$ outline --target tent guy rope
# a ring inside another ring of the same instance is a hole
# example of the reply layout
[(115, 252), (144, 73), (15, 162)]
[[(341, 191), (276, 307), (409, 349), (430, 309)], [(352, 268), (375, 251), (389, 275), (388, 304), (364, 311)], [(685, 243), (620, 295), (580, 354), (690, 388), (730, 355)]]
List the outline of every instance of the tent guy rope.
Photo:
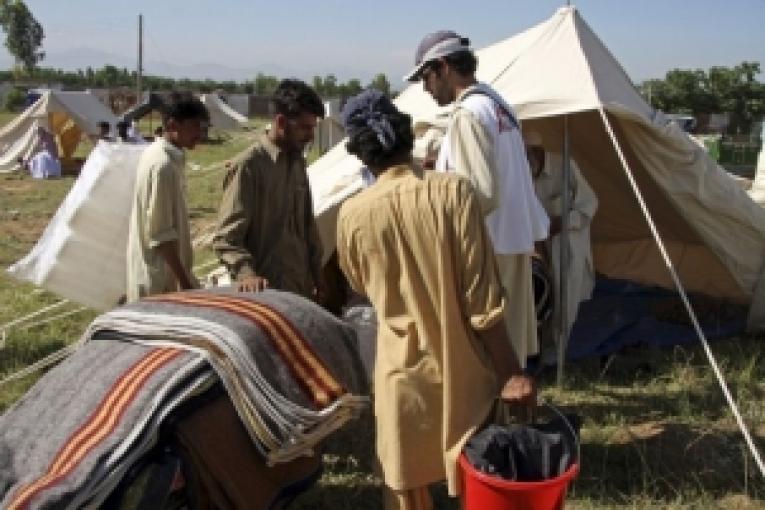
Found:
[(602, 106), (599, 111), (607, 132), (611, 139), (625, 173), (657, 245), (663, 259), (683, 302), (693, 326), (716, 376), (721, 389), (742, 433), (763, 478), (765, 478), (765, 465), (748, 429), (732, 396), (723, 375), (713, 354), (695, 313), (673, 264), (669, 256), (627, 161), (624, 155), (619, 142), (613, 131), (612, 127)]

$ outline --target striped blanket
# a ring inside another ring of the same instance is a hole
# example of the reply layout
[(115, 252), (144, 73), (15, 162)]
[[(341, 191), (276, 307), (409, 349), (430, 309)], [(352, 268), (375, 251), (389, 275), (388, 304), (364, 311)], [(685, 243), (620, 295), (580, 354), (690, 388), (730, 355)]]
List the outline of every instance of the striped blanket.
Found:
[(256, 295), (217, 290), (162, 295), (113, 310), (95, 319), (74, 354), (47, 374), (0, 418), (0, 508), (80, 508), (99, 504), (117, 484), (127, 470), (156, 443), (160, 426), (171, 411), (221, 381), (255, 444), (270, 463), (287, 461), (309, 452), (317, 443), (352, 417), (367, 403), (366, 388), (352, 329), (317, 306), (295, 295), (270, 290)]

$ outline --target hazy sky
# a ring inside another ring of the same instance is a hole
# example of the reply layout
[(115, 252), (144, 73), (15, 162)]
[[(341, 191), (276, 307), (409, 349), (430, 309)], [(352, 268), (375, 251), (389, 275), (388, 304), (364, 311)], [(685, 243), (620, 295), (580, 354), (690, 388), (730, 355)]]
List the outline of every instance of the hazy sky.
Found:
[[(307, 79), (316, 74), (335, 74), (340, 80), (357, 77), (365, 83), (378, 72), (384, 72), (395, 85), (412, 63), (415, 48), (423, 34), (442, 28), (451, 28), (471, 38), (476, 48), (510, 36), (548, 18), (563, 3), (559, 0), (477, 0), (462, 3), (427, 0), (344, 1), (178, 0), (27, 0), (27, 4), (45, 30), (44, 49), (48, 55), (42, 65), (67, 69), (111, 63), (134, 69), (137, 57), (137, 14), (143, 13), (145, 73), (241, 80), (253, 77), (258, 71)], [(636, 82), (663, 75), (671, 68), (707, 68), (714, 65), (732, 66), (744, 60), (760, 61), (765, 67), (765, 0), (582, 0), (574, 5)], [(11, 58), (3, 48), (0, 52), (0, 66), (10, 66)]]

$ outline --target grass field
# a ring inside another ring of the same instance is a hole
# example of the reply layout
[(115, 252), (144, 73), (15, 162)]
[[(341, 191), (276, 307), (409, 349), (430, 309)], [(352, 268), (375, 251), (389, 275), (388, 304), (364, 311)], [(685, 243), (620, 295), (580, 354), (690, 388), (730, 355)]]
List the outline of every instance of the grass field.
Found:
[[(572, 489), (567, 508), (600, 510), (611, 509), (765, 509), (765, 484), (755, 468), (700, 347), (662, 350), (634, 350), (617, 356), (604, 374), (598, 359), (569, 367), (565, 389), (555, 388), (553, 374), (543, 374), (540, 383), (545, 397), (564, 409), (583, 415), (582, 471)], [(319, 484), (295, 503), (297, 509), (380, 509), (379, 481), (373, 466), (372, 421), (369, 415), (336, 434), (325, 446), (325, 473)], [(0, 266), (6, 267), (29, 251), (74, 181), (72, 177), (38, 182), (22, 175), (0, 175)], [(194, 236), (201, 240), (209, 232), (218, 206), (225, 161), (248, 145), (256, 130), (220, 133), (188, 155), (189, 208)], [(765, 338), (758, 336), (745, 336), (714, 343), (713, 348), (761, 450), (765, 448)], [(30, 329), (12, 329), (0, 354), (0, 380), (66, 344), (75, 341), (95, 313), (84, 310), (61, 320)], [(11, 279), (0, 272), (0, 325), (59, 300), (57, 296)], [(22, 395), (41, 374), (36, 374), (0, 387), (0, 413)], [(437, 508), (457, 508), (440, 487), (436, 492)], [(208, 247), (199, 247), (197, 263), (213, 258)], [(76, 309), (75, 305), (66, 305), (52, 314)], [(0, 124), (13, 116), (0, 114)]]

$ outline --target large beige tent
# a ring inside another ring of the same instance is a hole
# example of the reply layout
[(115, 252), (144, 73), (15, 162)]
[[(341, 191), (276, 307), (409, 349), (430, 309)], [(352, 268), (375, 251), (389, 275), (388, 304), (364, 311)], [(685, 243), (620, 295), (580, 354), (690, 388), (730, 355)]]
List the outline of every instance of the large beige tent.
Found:
[[(478, 51), (478, 79), (495, 87), (516, 110), (526, 129), (539, 131), (548, 150), (561, 150), (566, 122), (571, 153), (599, 198), (600, 206), (591, 227), (596, 270), (603, 275), (668, 287), (674, 287), (616, 151), (622, 150), (683, 284), (690, 290), (750, 304), (750, 328), (765, 329), (765, 211), (753, 202), (707, 154), (639, 95), (623, 69), (574, 8), (565, 6), (544, 22), (517, 35)], [(334, 250), (335, 220), (340, 203), (361, 188), (360, 161), (346, 153), (342, 143), (308, 168), (315, 208), (326, 253)], [(396, 100), (397, 107), (412, 115), (415, 121), (432, 119), (443, 113), (418, 83), (406, 89)]]
[(94, 95), (86, 92), (67, 92), (50, 90), (43, 93), (38, 100), (0, 131), (0, 174), (20, 169), (18, 158), (27, 159), (35, 152), (37, 137), (37, 126), (43, 126), (54, 134), (61, 159), (67, 159), (73, 155), (81, 139), (83, 134), (95, 137), (99, 132), (98, 125), (99, 121), (107, 121), (112, 127), (118, 122), (113, 113)]

